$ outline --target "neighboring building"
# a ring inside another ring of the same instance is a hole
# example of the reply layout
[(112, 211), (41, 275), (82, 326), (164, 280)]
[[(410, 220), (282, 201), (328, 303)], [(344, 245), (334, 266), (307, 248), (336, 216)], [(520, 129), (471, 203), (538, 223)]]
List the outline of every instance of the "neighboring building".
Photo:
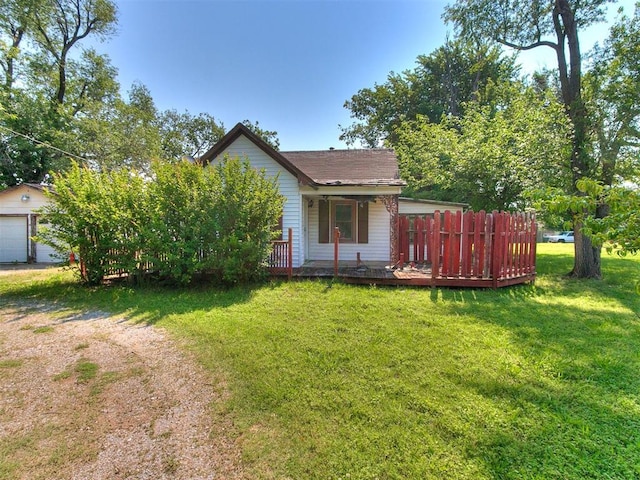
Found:
[(54, 250), (49, 246), (37, 243), (31, 238), (37, 234), (40, 223), (39, 216), (34, 212), (49, 201), (43, 193), (43, 186), (36, 184), (30, 184), (26, 183), (0, 191), (0, 263), (31, 263), (35, 262), (50, 263), (60, 261), (55, 256)]
[(468, 208), (468, 204), (442, 201), (432, 200), (415, 199), (403, 197), (399, 197), (399, 214), (411, 216), (433, 214), (436, 210), (442, 212), (448, 210), (454, 212), (459, 211), (463, 212)]

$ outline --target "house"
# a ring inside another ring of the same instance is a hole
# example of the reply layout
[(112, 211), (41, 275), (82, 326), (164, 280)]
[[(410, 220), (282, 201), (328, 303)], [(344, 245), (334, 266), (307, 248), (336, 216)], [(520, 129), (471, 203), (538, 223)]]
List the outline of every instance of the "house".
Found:
[(26, 183), (0, 191), (0, 263), (32, 263), (36, 262), (51, 263), (59, 261), (51, 247), (33, 241), (32, 237), (36, 235), (41, 222), (36, 210), (45, 205), (49, 201), (43, 192), (44, 186), (37, 184)]
[(389, 262), (397, 258), (397, 221), (399, 209), (399, 197), (402, 187), (407, 184), (399, 177), (397, 157), (391, 149), (304, 151), (278, 152), (242, 124), (238, 124), (199, 159), (205, 165), (221, 161), (225, 156), (245, 158), (257, 169), (263, 169), (269, 177), (278, 177), (281, 194), (286, 197), (282, 218), (283, 233), (292, 228), (293, 258), (293, 268), (299, 268), (307, 261), (334, 260), (334, 230), (337, 226), (340, 232), (339, 259), (355, 261), (359, 253), (362, 261)]

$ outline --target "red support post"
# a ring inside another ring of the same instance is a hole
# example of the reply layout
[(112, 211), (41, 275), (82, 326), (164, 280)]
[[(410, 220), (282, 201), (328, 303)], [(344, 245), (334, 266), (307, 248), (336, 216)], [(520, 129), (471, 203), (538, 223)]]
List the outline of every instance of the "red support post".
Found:
[(334, 230), (334, 277), (337, 277), (339, 272), (339, 246), (340, 232), (338, 227), (335, 227)]
[(444, 219), (442, 233), (444, 235), (443, 240), (442, 276), (448, 277), (450, 273), (451, 267), (451, 259), (450, 257), (451, 253), (450, 251), (452, 238), (451, 237), (451, 213), (448, 209), (444, 213)]
[(441, 250), (441, 216), (439, 210), (434, 211), (434, 218), (432, 234), (432, 241), (430, 245), (431, 250), (432, 254), (432, 280), (440, 276)]
[(289, 280), (291, 280), (293, 273), (293, 237), (292, 228), (288, 228), (288, 241), (287, 264), (287, 275)]
[(501, 273), (502, 251), (504, 228), (503, 218), (499, 212), (493, 211), (492, 215), (493, 219), (493, 225), (492, 254), (492, 265), (491, 270), (492, 285), (495, 290), (497, 288)]

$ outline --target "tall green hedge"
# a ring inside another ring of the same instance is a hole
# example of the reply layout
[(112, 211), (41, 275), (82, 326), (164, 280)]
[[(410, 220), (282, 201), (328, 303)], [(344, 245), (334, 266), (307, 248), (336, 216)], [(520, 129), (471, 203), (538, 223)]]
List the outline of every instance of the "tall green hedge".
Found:
[(40, 232), (40, 239), (64, 254), (71, 249), (80, 257), (78, 272), (82, 281), (94, 285), (113, 273), (124, 274), (131, 282), (152, 281), (187, 284), (202, 276), (221, 284), (234, 284), (256, 280), (265, 274), (267, 260), (284, 201), (278, 190), (277, 178), (267, 178), (264, 172), (253, 169), (246, 159), (226, 158), (219, 164), (205, 168), (186, 162), (174, 164), (157, 162), (153, 164), (150, 174), (124, 169), (107, 172), (98, 172), (76, 164), (65, 174), (54, 175), (54, 193), (48, 194), (51, 201), (41, 212), (49, 222), (49, 227)]

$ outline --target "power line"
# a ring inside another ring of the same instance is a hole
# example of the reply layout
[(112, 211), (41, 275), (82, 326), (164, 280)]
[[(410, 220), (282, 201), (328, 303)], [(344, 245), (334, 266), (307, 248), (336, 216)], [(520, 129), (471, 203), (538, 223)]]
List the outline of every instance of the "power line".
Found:
[(75, 154), (63, 150), (45, 142), (38, 140), (34, 138), (11, 129), (5, 126), (0, 125), (0, 129), (1, 128), (14, 134), (22, 137), (26, 139), (39, 145), (43, 146), (61, 153), (81, 160), (89, 163), (89, 160), (85, 158)]

